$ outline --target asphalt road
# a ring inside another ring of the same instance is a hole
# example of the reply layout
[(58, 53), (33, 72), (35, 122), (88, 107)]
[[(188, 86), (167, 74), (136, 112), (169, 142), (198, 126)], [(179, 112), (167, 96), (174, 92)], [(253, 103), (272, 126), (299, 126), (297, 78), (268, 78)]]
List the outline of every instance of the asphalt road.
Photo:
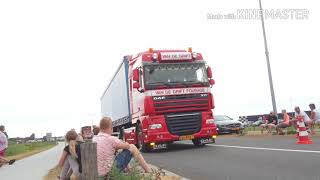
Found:
[(65, 143), (61, 143), (55, 147), (51, 149), (32, 156), (26, 158), (18, 161), (14, 164), (10, 166), (4, 166), (0, 168), (0, 180), (42, 180), (43, 178), (48, 172), (51, 169), (58, 163), (58, 160), (62, 152)]
[(320, 137), (313, 137), (314, 145), (296, 145), (294, 137), (275, 136), (261, 137), (246, 137), (224, 136), (219, 136), (216, 144), (204, 146), (206, 147), (197, 148), (188, 142), (175, 143), (167, 150), (142, 154), (148, 162), (193, 180), (320, 180)]

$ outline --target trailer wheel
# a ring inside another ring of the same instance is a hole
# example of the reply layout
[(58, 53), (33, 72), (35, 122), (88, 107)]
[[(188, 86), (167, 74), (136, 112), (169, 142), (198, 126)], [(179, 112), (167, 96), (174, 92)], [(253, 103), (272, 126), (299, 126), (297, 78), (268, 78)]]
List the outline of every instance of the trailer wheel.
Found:
[(139, 150), (143, 152), (147, 152), (151, 150), (150, 149), (149, 144), (143, 142), (145, 141), (143, 141), (144, 135), (143, 137), (142, 127), (140, 123), (137, 123), (136, 127), (136, 131), (137, 143), (136, 145)]

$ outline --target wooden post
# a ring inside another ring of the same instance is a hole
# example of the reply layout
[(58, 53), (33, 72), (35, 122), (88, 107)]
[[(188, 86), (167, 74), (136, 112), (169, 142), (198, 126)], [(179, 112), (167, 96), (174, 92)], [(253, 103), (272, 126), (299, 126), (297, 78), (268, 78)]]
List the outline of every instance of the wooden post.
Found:
[(96, 180), (98, 179), (97, 164), (97, 144), (92, 142), (85, 142), (80, 145), (81, 152), (81, 156), (82, 168), (81, 180)]

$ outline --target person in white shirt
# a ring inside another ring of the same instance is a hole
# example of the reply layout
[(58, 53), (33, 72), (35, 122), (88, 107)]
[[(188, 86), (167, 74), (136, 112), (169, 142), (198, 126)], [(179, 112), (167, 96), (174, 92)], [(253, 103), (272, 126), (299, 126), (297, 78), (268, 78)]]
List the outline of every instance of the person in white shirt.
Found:
[(296, 119), (299, 115), (300, 116), (302, 117), (305, 124), (307, 128), (311, 129), (311, 127), (313, 123), (313, 122), (305, 112), (300, 109), (300, 107), (296, 106), (295, 109), (295, 117)]
[(315, 124), (320, 124), (320, 113), (318, 109), (317, 110), (315, 104), (311, 103), (309, 106), (311, 111), (311, 120), (314, 121)]
[(5, 130), (5, 128), (2, 124), (0, 127), (0, 156), (4, 157), (5, 152), (8, 147), (8, 142), (7, 137), (4, 132)]
[(311, 111), (311, 117), (310, 117), (313, 122), (312, 130), (314, 134), (313, 128), (314, 130), (314, 125), (316, 124), (320, 125), (320, 113), (318, 109), (316, 109), (316, 107), (314, 103), (310, 103), (312, 104), (309, 104), (309, 107)]
[(9, 164), (10, 165), (14, 163), (16, 159), (10, 160), (5, 159), (5, 152), (8, 147), (8, 142), (7, 135), (3, 132), (5, 132), (5, 126), (1, 125), (0, 126), (0, 167), (5, 164)]

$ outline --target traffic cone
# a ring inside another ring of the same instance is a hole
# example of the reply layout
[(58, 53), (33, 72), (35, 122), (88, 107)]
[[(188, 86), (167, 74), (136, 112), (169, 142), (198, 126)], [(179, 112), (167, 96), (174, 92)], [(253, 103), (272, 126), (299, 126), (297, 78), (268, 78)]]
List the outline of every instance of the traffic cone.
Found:
[(297, 140), (296, 144), (313, 144), (312, 140), (310, 139), (309, 138), (308, 133), (306, 129), (305, 124), (303, 121), (303, 118), (300, 116), (297, 117), (297, 122), (299, 133), (298, 142)]

